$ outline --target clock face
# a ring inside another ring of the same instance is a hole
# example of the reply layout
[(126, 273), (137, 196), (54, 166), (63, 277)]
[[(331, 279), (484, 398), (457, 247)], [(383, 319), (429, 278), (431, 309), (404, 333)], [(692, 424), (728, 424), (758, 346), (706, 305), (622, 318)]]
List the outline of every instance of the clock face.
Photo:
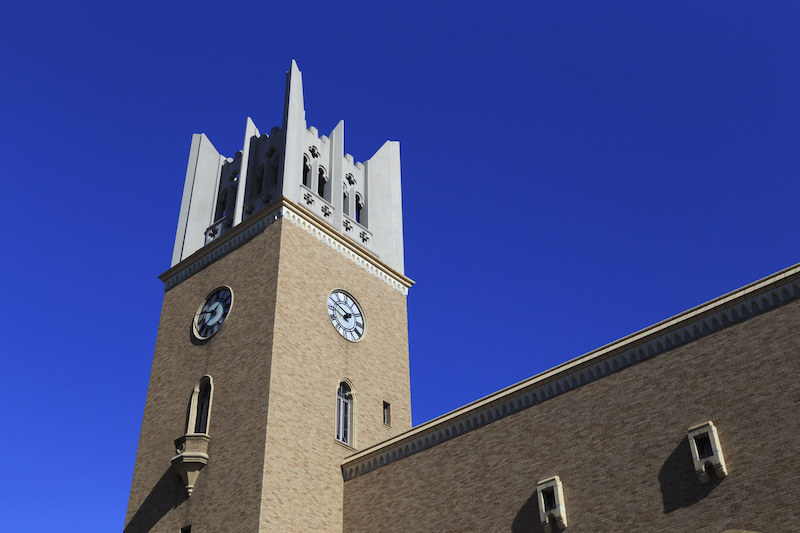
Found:
[(200, 308), (194, 318), (194, 332), (197, 337), (202, 340), (208, 339), (216, 333), (221, 327), (230, 312), (233, 300), (233, 295), (230, 287), (219, 287), (212, 292), (207, 298), (205, 302)]
[(340, 334), (346, 339), (350, 341), (357, 341), (363, 336), (365, 329), (364, 317), (358, 304), (353, 297), (344, 291), (337, 290), (332, 292), (328, 299), (327, 305), (328, 309), (328, 314), (333, 325)]

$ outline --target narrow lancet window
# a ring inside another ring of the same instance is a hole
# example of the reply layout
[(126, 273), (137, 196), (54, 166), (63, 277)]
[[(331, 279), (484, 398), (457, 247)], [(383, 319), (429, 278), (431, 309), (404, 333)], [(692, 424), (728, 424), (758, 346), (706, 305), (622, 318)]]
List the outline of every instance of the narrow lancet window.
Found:
[[(199, 473), (209, 461), (208, 444), (211, 438), (208, 433), (210, 411), (211, 407), (213, 388), (211, 377), (207, 375), (202, 377), (193, 389), (187, 410), (185, 434), (174, 440), (176, 454), (171, 461), (173, 467), (181, 477), (189, 497), (193, 493)], [(186, 526), (181, 532), (190, 531), (190, 526)]]
[(311, 167), (308, 158), (304, 156), (303, 161), (303, 180), (302, 182), (304, 186), (311, 188)]
[(256, 182), (254, 185), (255, 189), (254, 196), (258, 196), (262, 193), (263, 189), (263, 185), (265, 170), (265, 166), (261, 165), (258, 169), (257, 173)]
[(350, 445), (352, 438), (352, 395), (350, 387), (345, 382), (341, 382), (337, 394), (337, 427), (336, 437), (339, 442)]
[(364, 225), (364, 221), (362, 221), (363, 201), (362, 197), (358, 194), (356, 194), (355, 201), (355, 217), (357, 222)]
[(328, 179), (323, 168), (320, 168), (318, 178), (318, 195), (324, 199), (329, 200), (328, 189), (327, 182), (328, 184)]
[(268, 188), (272, 188), (276, 186), (278, 182), (278, 178), (280, 162), (280, 157), (277, 155), (269, 166), (268, 173), (268, 180), (267, 184)]
[(208, 432), (208, 426), (212, 394), (212, 384), (210, 376), (204, 376), (195, 387), (192, 394), (187, 411), (187, 416), (186, 433), (199, 433), (204, 434)]
[(228, 194), (228, 189), (226, 188), (220, 192), (217, 204), (215, 215), (215, 223), (225, 217), (226, 213), (226, 209)]
[(209, 378), (204, 377), (199, 384), (199, 393), (197, 401), (197, 413), (194, 432), (197, 433), (207, 433), (208, 417), (209, 413), (211, 389), (211, 384)]

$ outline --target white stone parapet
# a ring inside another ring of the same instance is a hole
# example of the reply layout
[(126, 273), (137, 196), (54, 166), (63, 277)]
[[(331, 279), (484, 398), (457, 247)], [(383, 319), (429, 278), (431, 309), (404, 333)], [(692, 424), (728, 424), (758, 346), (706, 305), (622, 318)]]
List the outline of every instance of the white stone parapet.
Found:
[(165, 292), (234, 250), (257, 235), (278, 219), (283, 218), (299, 227), (391, 287), (405, 295), (414, 282), (384, 263), (356, 240), (342, 235), (301, 205), (296, 204), (285, 198), (281, 198), (252, 216), (241, 224), (233, 227), (222, 236), (209, 240), (208, 245), (202, 248), (191, 257), (176, 265), (160, 276), (165, 285)]

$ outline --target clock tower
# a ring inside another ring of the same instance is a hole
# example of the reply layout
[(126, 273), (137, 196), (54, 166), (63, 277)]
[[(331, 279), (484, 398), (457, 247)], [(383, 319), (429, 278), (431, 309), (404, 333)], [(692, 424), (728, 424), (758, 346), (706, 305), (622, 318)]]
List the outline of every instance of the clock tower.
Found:
[(301, 74), (294, 61), (288, 74), (283, 124), (263, 135), (248, 118), (242, 150), (230, 158), (219, 154), (204, 134), (193, 135), (171, 268), (161, 275), (165, 292), (124, 531), (178, 533), (295, 531), (342, 532), (343, 460), (359, 450), (402, 433), (411, 427), (406, 295), (413, 282), (404, 275), (399, 150), (398, 142), (388, 141), (363, 164), (344, 152), (343, 121), (327, 137), (305, 123)]

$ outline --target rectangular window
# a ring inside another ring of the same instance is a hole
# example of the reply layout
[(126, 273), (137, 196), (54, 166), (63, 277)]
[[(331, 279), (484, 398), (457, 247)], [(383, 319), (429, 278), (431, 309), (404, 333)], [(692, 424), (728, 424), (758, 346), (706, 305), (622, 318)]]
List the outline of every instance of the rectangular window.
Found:
[(709, 482), (709, 474), (713, 472), (719, 480), (727, 475), (727, 469), (721, 446), (717, 429), (711, 420), (689, 428), (687, 434), (696, 475), (701, 483)]
[(542, 493), (544, 504), (544, 511), (550, 511), (556, 509), (556, 504), (555, 493), (553, 488), (549, 488), (542, 491)]
[(181, 527), (180, 533), (191, 533), (191, 525), (189, 525), (182, 528)]
[(386, 425), (391, 425), (391, 407), (389, 403), (384, 401), (383, 404), (383, 423)]
[(539, 520), (544, 531), (552, 531), (554, 524), (559, 532), (567, 527), (566, 511), (562, 486), (559, 475), (537, 482), (537, 496), (539, 512)]
[(698, 452), (700, 459), (704, 459), (712, 456), (713, 454), (711, 443), (708, 434), (703, 434), (695, 437), (695, 442)]

